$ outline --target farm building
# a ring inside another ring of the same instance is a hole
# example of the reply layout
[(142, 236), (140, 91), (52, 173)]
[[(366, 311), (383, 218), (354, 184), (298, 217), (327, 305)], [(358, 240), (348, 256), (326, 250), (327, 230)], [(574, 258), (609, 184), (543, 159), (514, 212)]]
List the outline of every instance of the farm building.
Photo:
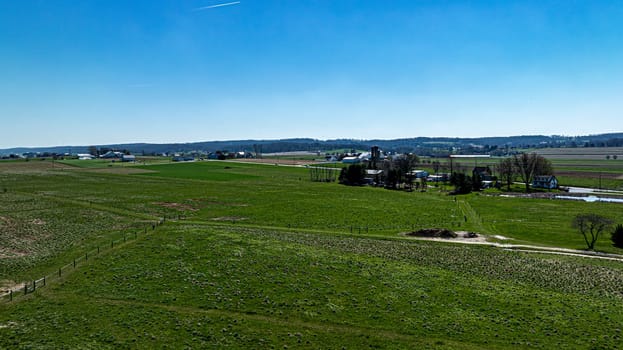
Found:
[(350, 157), (345, 157), (342, 159), (342, 163), (347, 164), (356, 164), (361, 162), (361, 160), (359, 157), (355, 156), (348, 156)]
[(382, 182), (383, 180), (384, 170), (368, 169), (366, 171), (366, 175), (365, 177), (366, 183), (372, 184), (374, 183), (378, 184)]
[(81, 160), (90, 160), (95, 159), (95, 156), (94, 156), (90, 154), (77, 154), (78, 159)]
[(538, 175), (536, 176), (535, 176), (532, 182), (532, 187), (534, 188), (538, 188), (553, 189), (558, 188), (558, 182), (555, 176), (551, 175)]
[(438, 173), (440, 174), (433, 175), (429, 175), (427, 179), (427, 181), (434, 182), (442, 182), (449, 181), (450, 175), (446, 173)]
[(409, 172), (408, 171), (408, 175), (413, 176), (418, 179), (425, 178), (426, 178), (430, 175), (429, 174), (427, 171), (423, 170), (413, 170)]
[(100, 155), (100, 158), (107, 159), (123, 158), (123, 153), (121, 152), (113, 151), (109, 151), (102, 155)]
[(492, 172), (489, 166), (477, 166), (473, 169), (472, 174), (472, 178), (474, 178), (477, 176), (483, 181), (493, 181), (494, 177), (492, 176)]
[(136, 161), (136, 157), (133, 155), (123, 155), (122, 158), (122, 162), (134, 162)]
[(194, 161), (195, 159), (195, 158), (191, 156), (181, 156), (177, 155), (179, 156), (174, 156), (172, 159), (173, 162), (177, 162)]

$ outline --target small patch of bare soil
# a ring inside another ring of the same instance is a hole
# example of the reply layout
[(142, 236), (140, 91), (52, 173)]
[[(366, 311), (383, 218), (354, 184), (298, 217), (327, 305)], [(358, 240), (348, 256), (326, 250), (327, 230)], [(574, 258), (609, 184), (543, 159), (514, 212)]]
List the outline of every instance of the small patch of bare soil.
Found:
[(487, 241), (487, 237), (470, 231), (456, 231), (456, 232), (446, 229), (432, 228), (434, 229), (424, 229), (412, 232), (403, 233), (404, 235), (410, 237), (421, 240), (441, 241), (450, 242), (468, 243), (481, 244)]
[(16, 281), (6, 280), (0, 280), (0, 295), (7, 294), (12, 290), (16, 290), (23, 286), (23, 284), (15, 282)]
[(35, 173), (44, 172), (52, 170), (64, 170), (73, 169), (74, 167), (61, 163), (55, 162), (35, 160), (30, 161), (8, 162), (0, 161), (0, 172), (11, 173), (15, 174), (28, 173)]
[(0, 329), (7, 328), (13, 328), (19, 325), (17, 324), (19, 323), (12, 321), (8, 321), (8, 322), (4, 324), (0, 324)]
[(406, 233), (406, 235), (411, 236), (419, 237), (438, 238), (456, 238), (458, 234), (453, 231), (447, 229), (433, 228), (423, 229), (416, 231)]
[(272, 164), (287, 165), (309, 165), (317, 163), (317, 161), (313, 160), (292, 159), (282, 158), (283, 159), (275, 158), (260, 159), (254, 158), (249, 158), (245, 159), (235, 159), (239, 162), (252, 163)]

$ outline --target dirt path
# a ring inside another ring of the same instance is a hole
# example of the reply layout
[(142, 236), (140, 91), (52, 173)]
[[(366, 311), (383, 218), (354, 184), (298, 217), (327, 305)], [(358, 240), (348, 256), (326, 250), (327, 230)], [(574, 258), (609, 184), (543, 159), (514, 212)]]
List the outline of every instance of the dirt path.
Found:
[(488, 241), (489, 238), (504, 240), (509, 239), (502, 236), (495, 236), (489, 237), (479, 234), (479, 236), (475, 238), (465, 238), (460, 235), (456, 238), (439, 238), (417, 237), (408, 237), (417, 240), (433, 241), (449, 243), (463, 244), (482, 245), (495, 247), (510, 251), (515, 251), (529, 253), (551, 254), (583, 257), (618, 261), (623, 262), (623, 255), (588, 251), (556, 247), (550, 247), (531, 245), (494, 242)]

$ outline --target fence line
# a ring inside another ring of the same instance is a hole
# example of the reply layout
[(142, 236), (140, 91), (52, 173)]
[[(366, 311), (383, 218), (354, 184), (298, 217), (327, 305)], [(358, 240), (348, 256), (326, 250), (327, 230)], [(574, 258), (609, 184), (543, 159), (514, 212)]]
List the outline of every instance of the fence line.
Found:
[(12, 287), (7, 291), (0, 295), (0, 302), (10, 302), (19, 297), (33, 293), (38, 289), (44, 287), (51, 282), (61, 279), (64, 275), (64, 271), (71, 270), (75, 270), (80, 264), (85, 263), (102, 253), (107, 252), (113, 249), (118, 245), (132, 240), (136, 240), (140, 237), (144, 236), (166, 222), (166, 216), (144, 227), (141, 232), (135, 231), (129, 234), (124, 231), (123, 238), (115, 239), (110, 240), (110, 245), (99, 245), (91, 250), (87, 250), (84, 254), (76, 257), (70, 262), (59, 267), (58, 270), (34, 280), (24, 282), (19, 288)]
[[(78, 256), (68, 263), (58, 268), (58, 270), (33, 281), (28, 282), (24, 282), (22, 287), (16, 288), (11, 288), (3, 294), (0, 294), (0, 302), (11, 301), (17, 297), (26, 295), (34, 292), (39, 288), (44, 287), (49, 283), (62, 278), (63, 272), (69, 269), (73, 271), (80, 264), (94, 258), (100, 254), (112, 250), (117, 245), (132, 240), (138, 239), (139, 235), (144, 236), (166, 222), (167, 215), (157, 221), (147, 225), (142, 230), (131, 233), (124, 233), (123, 237), (116, 240), (111, 240), (110, 244), (100, 245)], [(321, 229), (325, 227), (332, 230), (341, 230), (353, 234), (366, 234), (376, 231), (395, 231), (404, 232), (413, 231), (423, 228), (429, 228), (430, 224), (425, 226), (421, 225), (415, 217), (413, 221), (409, 226), (401, 225), (366, 225), (345, 223), (341, 224), (312, 224), (303, 222), (286, 224), (288, 229), (307, 229), (312, 228)], [(467, 223), (467, 217), (463, 218), (457, 218), (449, 223), (459, 228)], [(171, 219), (181, 220), (185, 218), (180, 215), (174, 215)], [(449, 222), (443, 222), (440, 226), (446, 226)], [(237, 223), (232, 221), (233, 224)]]

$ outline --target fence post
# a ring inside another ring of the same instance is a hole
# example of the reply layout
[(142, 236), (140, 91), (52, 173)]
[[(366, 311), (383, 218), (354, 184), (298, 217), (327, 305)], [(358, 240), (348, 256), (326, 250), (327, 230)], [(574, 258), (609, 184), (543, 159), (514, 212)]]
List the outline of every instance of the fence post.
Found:
[(10, 299), (11, 302), (13, 299), (13, 291), (11, 288), (9, 293)]
[(46, 284), (46, 276), (44, 276), (43, 279), (43, 286), (47, 285)]
[(36, 280), (33, 280), (33, 293), (36, 289)]
[(24, 293), (25, 295), (28, 294), (28, 290), (27, 287), (28, 289), (27, 283), (24, 283)]
[(74, 258), (73, 262), (73, 266), (75, 269), (76, 265), (76, 261)]
[(135, 239), (137, 239), (137, 232), (135, 230)]

